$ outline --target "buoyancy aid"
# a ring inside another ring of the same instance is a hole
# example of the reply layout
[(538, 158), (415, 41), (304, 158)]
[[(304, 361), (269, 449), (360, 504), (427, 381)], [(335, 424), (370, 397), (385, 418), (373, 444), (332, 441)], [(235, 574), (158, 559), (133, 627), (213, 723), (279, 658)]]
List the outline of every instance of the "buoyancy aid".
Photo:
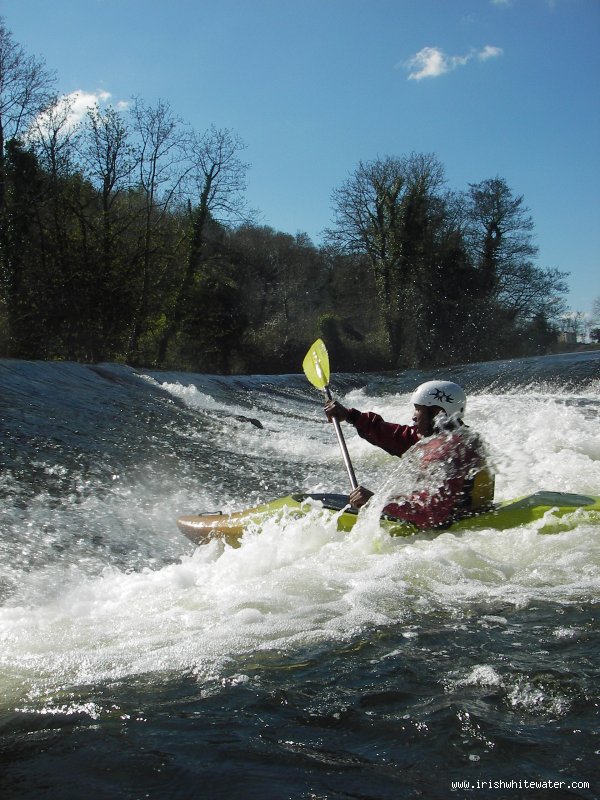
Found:
[(477, 472), (472, 478), (468, 478), (465, 483), (465, 497), (466, 501), (464, 507), (466, 512), (477, 512), (489, 509), (493, 504), (495, 488), (495, 477), (490, 468), (486, 466)]
[(414, 427), (385, 422), (380, 416), (372, 412), (362, 413), (352, 408), (347, 417), (362, 438), (396, 456), (401, 456), (408, 450), (416, 445), (420, 450), (421, 469), (437, 468), (441, 478), (439, 484), (434, 489), (418, 491), (403, 499), (389, 503), (384, 507), (384, 513), (409, 521), (421, 529), (448, 525), (457, 518), (481, 511), (491, 506), (494, 494), (494, 476), (486, 460), (485, 449), (478, 435), (472, 432), (459, 420), (441, 414), (437, 417), (433, 436), (421, 439)]

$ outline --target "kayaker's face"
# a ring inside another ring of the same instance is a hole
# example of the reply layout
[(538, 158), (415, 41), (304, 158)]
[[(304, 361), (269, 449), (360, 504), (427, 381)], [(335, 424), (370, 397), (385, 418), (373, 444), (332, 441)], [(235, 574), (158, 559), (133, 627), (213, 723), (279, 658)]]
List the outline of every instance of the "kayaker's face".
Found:
[(415, 404), (414, 406), (413, 423), (417, 433), (423, 437), (431, 435), (433, 431), (433, 421), (438, 409), (422, 405)]

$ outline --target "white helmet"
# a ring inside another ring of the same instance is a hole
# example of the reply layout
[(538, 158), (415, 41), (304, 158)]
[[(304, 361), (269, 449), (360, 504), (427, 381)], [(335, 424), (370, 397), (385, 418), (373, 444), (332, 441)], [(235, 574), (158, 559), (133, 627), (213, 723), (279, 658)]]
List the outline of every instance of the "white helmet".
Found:
[(453, 382), (441, 380), (432, 380), (424, 383), (417, 387), (411, 398), (411, 402), (416, 405), (421, 405), (430, 407), (435, 406), (442, 408), (447, 415), (451, 416), (455, 414), (462, 420), (466, 410), (466, 396), (464, 391), (460, 386)]

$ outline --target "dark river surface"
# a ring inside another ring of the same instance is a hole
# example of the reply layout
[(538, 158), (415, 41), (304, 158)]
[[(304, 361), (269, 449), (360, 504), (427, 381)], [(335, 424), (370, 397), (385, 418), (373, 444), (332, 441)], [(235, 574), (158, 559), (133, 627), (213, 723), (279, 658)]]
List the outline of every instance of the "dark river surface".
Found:
[[(91, 365), (0, 360), (0, 798), (125, 800), (131, 798), (398, 800), (405, 798), (598, 798), (600, 794), (600, 518), (584, 509), (560, 521), (537, 523), (496, 533), (493, 529), (389, 538), (368, 515), (350, 534), (339, 533), (323, 511), (249, 530), (237, 550), (216, 542), (196, 548), (177, 531), (176, 516), (201, 510), (236, 509), (298, 490), (347, 492), (346, 477), (332, 427), (325, 424), (321, 398), (301, 375), (223, 377), (138, 370), (113, 364)], [(600, 495), (600, 351), (457, 367), (438, 374), (463, 384), (469, 395), (467, 422), (485, 437), (497, 471), (496, 497), (504, 500), (541, 489)], [(332, 375), (332, 391), (342, 402), (406, 424), (411, 420), (410, 393), (430, 373), (412, 371), (395, 374)], [(402, 479), (402, 462), (367, 444), (346, 426), (346, 440), (360, 482), (374, 489)]]

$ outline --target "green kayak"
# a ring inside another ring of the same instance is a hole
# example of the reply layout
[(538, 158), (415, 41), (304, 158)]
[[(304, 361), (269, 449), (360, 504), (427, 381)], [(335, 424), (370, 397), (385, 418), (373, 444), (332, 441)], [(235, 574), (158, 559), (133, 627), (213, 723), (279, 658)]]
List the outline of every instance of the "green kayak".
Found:
[[(282, 514), (301, 516), (317, 506), (337, 515), (338, 530), (350, 531), (358, 519), (357, 511), (349, 507), (347, 496), (334, 494), (298, 494), (289, 495), (249, 509), (231, 513), (209, 512), (179, 517), (176, 522), (180, 530), (191, 540), (198, 544), (204, 544), (214, 539), (220, 539), (235, 547), (248, 526)], [(489, 529), (506, 530), (538, 520), (545, 520), (538, 532), (545, 533), (557, 532), (565, 529), (565, 523), (559, 522), (562, 518), (575, 512), (584, 512), (587, 519), (600, 522), (600, 496), (544, 491), (540, 491), (523, 497), (498, 503), (488, 510), (456, 520), (450, 525), (434, 531), (456, 531)], [(380, 525), (393, 536), (410, 536), (423, 531), (411, 524), (383, 514)]]

